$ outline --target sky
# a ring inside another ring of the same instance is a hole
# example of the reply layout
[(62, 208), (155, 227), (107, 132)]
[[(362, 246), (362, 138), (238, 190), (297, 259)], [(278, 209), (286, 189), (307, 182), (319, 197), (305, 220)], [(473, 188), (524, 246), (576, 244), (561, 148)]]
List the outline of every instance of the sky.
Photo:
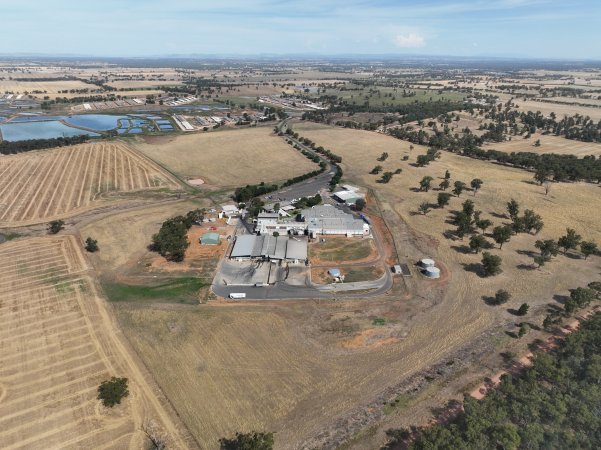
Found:
[(0, 0), (0, 54), (31, 54), (130, 57), (178, 55), (262, 55), (313, 54), (317, 55), (368, 54), (538, 58), (543, 59), (601, 59), (601, 0), (371, 0), (32, 0)]

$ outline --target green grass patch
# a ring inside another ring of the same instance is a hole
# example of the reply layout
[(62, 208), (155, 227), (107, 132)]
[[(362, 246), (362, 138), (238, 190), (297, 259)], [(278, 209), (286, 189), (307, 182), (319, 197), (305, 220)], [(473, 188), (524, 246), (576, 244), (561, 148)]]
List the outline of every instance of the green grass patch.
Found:
[(109, 282), (103, 282), (102, 287), (110, 302), (159, 301), (184, 304), (198, 304), (198, 291), (206, 285), (203, 281), (195, 277), (182, 277), (182, 278), (163, 280), (162, 282), (145, 285), (139, 285)]
[(344, 281), (346, 283), (353, 282), (372, 281), (377, 279), (381, 276), (379, 271), (377, 267), (371, 266), (365, 267), (359, 267), (353, 268), (346, 270), (345, 268)]
[(377, 317), (372, 320), (372, 324), (376, 326), (382, 326), (386, 324), (387, 322), (388, 321), (384, 318), (380, 317)]
[(371, 241), (366, 239), (350, 240), (346, 238), (331, 238), (313, 245), (312, 252), (315, 256), (324, 261), (353, 261), (363, 259), (369, 256), (371, 252)]

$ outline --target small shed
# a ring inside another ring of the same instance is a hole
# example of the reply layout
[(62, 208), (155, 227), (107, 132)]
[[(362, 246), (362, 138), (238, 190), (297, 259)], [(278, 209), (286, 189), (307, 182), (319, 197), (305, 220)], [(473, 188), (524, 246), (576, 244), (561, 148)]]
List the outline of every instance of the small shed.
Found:
[(200, 239), (200, 243), (203, 245), (218, 245), (220, 241), (220, 236), (218, 233), (214, 233), (210, 232), (212, 233), (204, 233)]

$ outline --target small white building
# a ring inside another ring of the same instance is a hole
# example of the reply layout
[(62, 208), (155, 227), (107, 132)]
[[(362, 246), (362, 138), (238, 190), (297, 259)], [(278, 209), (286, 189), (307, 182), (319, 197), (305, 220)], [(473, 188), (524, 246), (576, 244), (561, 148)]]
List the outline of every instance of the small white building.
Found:
[(219, 213), (219, 218), (226, 218), (235, 217), (239, 216), (241, 212), (237, 206), (232, 204), (225, 204), (227, 205), (222, 205), (221, 210)]

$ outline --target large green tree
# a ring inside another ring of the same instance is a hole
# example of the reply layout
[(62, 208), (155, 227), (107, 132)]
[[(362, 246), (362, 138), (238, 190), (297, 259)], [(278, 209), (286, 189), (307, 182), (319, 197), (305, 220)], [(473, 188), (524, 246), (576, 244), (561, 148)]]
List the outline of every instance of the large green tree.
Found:
[(249, 433), (236, 433), (236, 437), (229, 439), (223, 437), (220, 441), (220, 450), (272, 450), (274, 443), (273, 433), (257, 432), (251, 432)]

